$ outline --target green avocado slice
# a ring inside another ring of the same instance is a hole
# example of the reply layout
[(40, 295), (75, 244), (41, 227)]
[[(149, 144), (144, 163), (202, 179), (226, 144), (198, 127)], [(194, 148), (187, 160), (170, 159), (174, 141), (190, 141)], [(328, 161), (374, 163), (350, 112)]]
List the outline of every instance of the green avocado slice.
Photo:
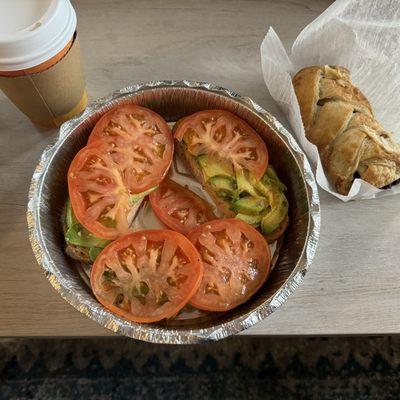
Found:
[(69, 197), (66, 203), (66, 223), (68, 228), (75, 224), (76, 223), (78, 223), (72, 209), (70, 200)]
[(104, 248), (110, 241), (105, 239), (99, 238), (94, 235), (80, 224), (76, 218), (73, 212), (70, 201), (68, 198), (66, 205), (66, 220), (67, 230), (65, 234), (65, 238), (66, 242), (72, 245), (80, 246), (85, 247), (93, 247)]
[(263, 210), (267, 207), (267, 199), (260, 197), (254, 198), (256, 197), (247, 196), (238, 199), (231, 204), (231, 210), (236, 212), (245, 214), (250, 215), (257, 215), (261, 214)]
[(274, 185), (278, 188), (283, 191), (287, 191), (287, 187), (281, 182), (272, 166), (269, 166), (265, 174), (262, 179), (263, 183), (266, 185)]
[(273, 191), (270, 195), (270, 202), (271, 210), (264, 215), (261, 221), (261, 228), (263, 233), (267, 235), (271, 233), (277, 229), (288, 215), (288, 209), (289, 207), (288, 202), (283, 192)]
[(259, 227), (262, 217), (261, 215), (256, 215), (258, 216), (238, 213), (235, 218), (237, 218), (245, 222), (254, 227)]
[(237, 170), (236, 173), (236, 179), (239, 195), (246, 193), (254, 197), (261, 197), (259, 193), (256, 190), (253, 183), (249, 180), (248, 172), (244, 170)]
[(91, 247), (89, 250), (89, 254), (90, 260), (94, 262), (99, 254), (100, 254), (103, 249), (101, 248), (95, 247)]
[(87, 247), (94, 247), (103, 248), (112, 241), (105, 239), (99, 238), (94, 235), (81, 225), (82, 224), (77, 223), (69, 227), (66, 232), (65, 237), (67, 243), (78, 246)]
[(232, 164), (227, 160), (220, 160), (216, 158), (211, 155), (204, 154), (196, 157), (196, 159), (203, 171), (207, 178), (207, 180), (212, 177), (217, 176), (233, 177), (234, 176)]
[(237, 197), (237, 188), (236, 183), (234, 179), (219, 175), (210, 178), (208, 181), (210, 185), (218, 196), (224, 199), (233, 199)]
[(225, 200), (230, 201), (230, 209), (237, 213), (236, 217), (257, 228), (261, 226), (262, 232), (267, 235), (277, 229), (288, 215), (288, 202), (284, 193), (288, 189), (281, 181), (272, 166), (268, 167), (264, 175), (260, 180), (256, 180), (251, 176), (251, 172), (241, 169), (234, 170), (231, 163), (223, 160), (220, 160), (211, 155), (199, 155), (196, 159), (202, 170), (207, 181), (218, 196)]

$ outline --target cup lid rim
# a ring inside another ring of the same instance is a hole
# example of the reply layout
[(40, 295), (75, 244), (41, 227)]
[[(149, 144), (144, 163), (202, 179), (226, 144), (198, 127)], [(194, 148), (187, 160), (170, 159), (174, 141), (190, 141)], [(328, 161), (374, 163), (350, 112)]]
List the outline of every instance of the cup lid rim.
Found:
[(76, 14), (69, 0), (51, 0), (47, 9), (41, 18), (26, 28), (12, 33), (0, 36), (0, 71), (15, 71), (30, 68), (40, 64), (53, 57), (65, 47), (71, 39), (76, 29)]

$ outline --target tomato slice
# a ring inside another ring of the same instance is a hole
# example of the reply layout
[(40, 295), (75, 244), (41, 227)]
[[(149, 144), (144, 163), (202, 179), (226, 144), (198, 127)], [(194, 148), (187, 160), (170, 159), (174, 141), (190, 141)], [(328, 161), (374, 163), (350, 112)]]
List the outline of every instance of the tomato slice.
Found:
[(267, 243), (261, 234), (255, 229), (244, 222), (237, 219), (219, 219), (204, 224), (194, 229), (188, 237), (200, 253), (204, 268), (202, 281), (198, 290), (189, 302), (196, 308), (211, 311), (227, 311), (245, 302), (256, 293), (266, 280), (270, 269), (270, 251)]
[(210, 205), (200, 197), (188, 189), (169, 179), (165, 179), (159, 186), (157, 190), (150, 194), (149, 198), (154, 212), (163, 223), (170, 228), (183, 234), (186, 234), (196, 227), (208, 221), (216, 218)]
[(138, 206), (131, 201), (132, 189), (135, 183), (130, 173), (131, 165), (128, 158), (116, 162), (110, 153), (108, 145), (98, 141), (81, 149), (76, 155), (71, 164), (68, 173), (68, 187), (72, 208), (78, 221), (88, 230), (96, 236), (106, 239), (113, 239), (129, 232), (131, 223)]
[(251, 172), (256, 179), (261, 179), (267, 169), (268, 163), (268, 154), (266, 146), (264, 142), (254, 129), (248, 125), (245, 121), (231, 113), (223, 110), (209, 110), (198, 112), (179, 121), (174, 128), (174, 137), (179, 141), (183, 141), (187, 144), (187, 149), (194, 157), (203, 154), (210, 154), (224, 160), (230, 160), (235, 170), (242, 169), (246, 169)]
[(201, 280), (203, 267), (198, 253), (191, 242), (184, 236), (176, 232), (165, 230), (149, 230), (135, 232), (120, 238), (113, 242), (104, 249), (96, 259), (92, 269), (90, 281), (94, 293), (99, 302), (113, 312), (131, 321), (147, 323), (157, 321), (174, 316), (183, 308), (198, 288)]
[(119, 106), (102, 116), (93, 129), (88, 140), (88, 144), (101, 140), (109, 144), (112, 149), (112, 158), (118, 162), (122, 159), (129, 159), (130, 164), (129, 173), (132, 184), (130, 189), (132, 193), (140, 193), (158, 184), (165, 176), (170, 166), (173, 155), (173, 138), (167, 123), (160, 115), (146, 108), (131, 104)]

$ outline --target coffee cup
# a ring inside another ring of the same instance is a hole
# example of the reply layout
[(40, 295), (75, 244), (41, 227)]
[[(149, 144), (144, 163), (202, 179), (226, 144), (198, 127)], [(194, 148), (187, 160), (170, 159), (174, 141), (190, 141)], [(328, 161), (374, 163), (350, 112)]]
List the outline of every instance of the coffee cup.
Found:
[(0, 88), (13, 103), (36, 124), (47, 127), (57, 127), (67, 120), (82, 112), (85, 108), (87, 103), (87, 97), (78, 41), (76, 14), (69, 0), (0, 0)]

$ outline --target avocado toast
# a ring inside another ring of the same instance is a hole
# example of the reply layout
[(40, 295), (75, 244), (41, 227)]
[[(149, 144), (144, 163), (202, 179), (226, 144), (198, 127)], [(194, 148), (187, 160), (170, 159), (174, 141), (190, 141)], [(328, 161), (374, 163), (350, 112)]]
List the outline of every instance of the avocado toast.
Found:
[(73, 212), (70, 201), (68, 198), (62, 216), (63, 231), (66, 244), (65, 252), (73, 259), (89, 264), (93, 263), (100, 251), (111, 241), (109, 240), (98, 238), (82, 226), (77, 220)]
[[(229, 149), (234, 149), (239, 155), (243, 148), (248, 149), (249, 158), (261, 159), (251, 148), (252, 144), (257, 147), (258, 152), (267, 151), (265, 147), (260, 146), (261, 139), (255, 131), (243, 121), (239, 123), (239, 118), (225, 111), (213, 110), (211, 115), (206, 112), (201, 112), (185, 118), (177, 123), (174, 128), (175, 142), (175, 150), (193, 175), (202, 185), (225, 217), (236, 217), (259, 229), (269, 242), (276, 240), (283, 234), (289, 223), (288, 212), (289, 206), (285, 195), (286, 187), (279, 179), (272, 166), (264, 163), (264, 170), (258, 176), (252, 172), (252, 164), (248, 170), (244, 161), (241, 165), (236, 161), (238, 157), (229, 156)], [(238, 145), (243, 137), (246, 141), (246, 147)], [(188, 124), (189, 120), (197, 115), (196, 123)], [(214, 138), (221, 138), (219, 149)], [(251, 143), (255, 134), (258, 139)], [(236, 143), (236, 148), (231, 145), (232, 141)], [(203, 139), (207, 134), (209, 138)]]
[[(66, 244), (65, 250), (68, 256), (78, 261), (88, 264), (92, 264), (95, 260), (97, 256), (112, 240), (103, 239), (96, 236), (80, 224), (76, 218), (73, 211), (70, 200), (68, 199), (65, 205), (62, 215), (62, 223), (64, 236)], [(135, 216), (141, 206), (143, 201), (148, 194), (157, 189), (157, 186), (145, 192), (137, 194), (131, 196), (131, 202), (134, 203), (134, 214)]]

